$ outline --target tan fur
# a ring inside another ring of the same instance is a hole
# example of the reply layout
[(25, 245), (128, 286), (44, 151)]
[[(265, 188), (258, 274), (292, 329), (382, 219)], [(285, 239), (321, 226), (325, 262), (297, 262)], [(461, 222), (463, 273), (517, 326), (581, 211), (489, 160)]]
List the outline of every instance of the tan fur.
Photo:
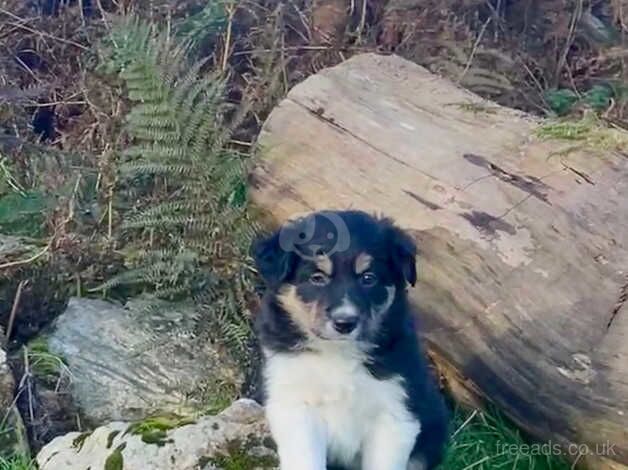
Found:
[(320, 322), (319, 318), (320, 316), (318, 305), (315, 303), (306, 303), (301, 300), (297, 294), (295, 285), (285, 285), (280, 288), (277, 298), (282, 307), (290, 316), (294, 322), (306, 332), (310, 332), (316, 329)]
[(372, 256), (366, 253), (360, 253), (355, 260), (355, 271), (357, 274), (361, 274), (369, 269), (373, 260)]
[(329, 276), (331, 276), (333, 272), (333, 264), (331, 260), (328, 256), (319, 256), (315, 259), (315, 263), (318, 269), (324, 273)]

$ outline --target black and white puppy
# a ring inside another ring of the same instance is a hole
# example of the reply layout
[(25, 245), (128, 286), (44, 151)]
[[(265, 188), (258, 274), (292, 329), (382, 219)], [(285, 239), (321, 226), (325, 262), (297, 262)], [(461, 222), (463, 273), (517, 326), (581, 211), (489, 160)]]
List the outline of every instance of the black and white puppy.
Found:
[(257, 243), (253, 249), (257, 267), (267, 286), (256, 322), (257, 333), (264, 353), (263, 390), (266, 412), (273, 436), (277, 444), (282, 470), (325, 470), (328, 465), (333, 468), (372, 470), (401, 470), (432, 469), (440, 463), (448, 432), (448, 412), (417, 339), (406, 299), (406, 286), (416, 282), (416, 249), (412, 239), (387, 219), (379, 219), (359, 211), (328, 211), (315, 213), (287, 224), (270, 237)]

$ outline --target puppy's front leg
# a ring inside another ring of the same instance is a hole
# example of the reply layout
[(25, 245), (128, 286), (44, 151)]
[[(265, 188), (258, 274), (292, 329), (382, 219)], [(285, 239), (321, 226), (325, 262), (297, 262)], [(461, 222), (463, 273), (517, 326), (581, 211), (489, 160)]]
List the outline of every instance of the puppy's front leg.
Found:
[(374, 421), (371, 429), (367, 435), (362, 453), (362, 470), (408, 470), (410, 455), (413, 449), (420, 430), (420, 423), (413, 420), (405, 420), (386, 414), (382, 414)]
[(266, 413), (274, 440), (277, 444), (281, 470), (326, 470), (326, 455), (327, 443), (325, 427), (314, 411), (306, 406), (295, 406), (275, 404), (267, 404)]

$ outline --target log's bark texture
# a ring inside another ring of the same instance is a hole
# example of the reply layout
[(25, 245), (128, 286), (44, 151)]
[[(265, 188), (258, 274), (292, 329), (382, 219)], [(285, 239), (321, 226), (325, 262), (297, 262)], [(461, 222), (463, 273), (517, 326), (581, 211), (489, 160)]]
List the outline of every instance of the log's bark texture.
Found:
[(585, 458), (600, 468), (624, 468), (628, 463), (628, 275), (628, 159), (625, 155), (590, 151), (564, 151), (565, 144), (536, 139), (535, 128), (541, 123), (527, 115), (492, 104), (398, 57), (365, 54), (323, 71), (295, 87), (269, 117), (259, 138), (260, 152), (258, 164), (251, 175), (253, 200), (280, 222), (298, 213), (327, 208), (358, 208), (391, 216), (416, 237), (421, 254), (418, 264), (421, 282), (410, 292), (413, 303), (420, 308), (424, 335), (433, 354), (455, 372), (464, 388), (472, 388), (500, 406), (512, 418), (539, 439), (550, 439), (575, 453), (572, 443), (587, 444), (592, 455)]

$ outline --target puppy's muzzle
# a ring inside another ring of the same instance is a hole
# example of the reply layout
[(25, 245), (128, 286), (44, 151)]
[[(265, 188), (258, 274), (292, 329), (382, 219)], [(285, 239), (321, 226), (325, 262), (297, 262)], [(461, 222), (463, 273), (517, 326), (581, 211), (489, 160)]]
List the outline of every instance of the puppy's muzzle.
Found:
[(348, 334), (352, 332), (357, 327), (359, 319), (356, 315), (355, 317), (337, 318), (332, 320), (333, 326), (336, 331), (341, 334)]
[(335, 331), (343, 335), (348, 335), (356, 329), (359, 323), (360, 317), (355, 306), (345, 300), (340, 306), (329, 310), (328, 315)]

